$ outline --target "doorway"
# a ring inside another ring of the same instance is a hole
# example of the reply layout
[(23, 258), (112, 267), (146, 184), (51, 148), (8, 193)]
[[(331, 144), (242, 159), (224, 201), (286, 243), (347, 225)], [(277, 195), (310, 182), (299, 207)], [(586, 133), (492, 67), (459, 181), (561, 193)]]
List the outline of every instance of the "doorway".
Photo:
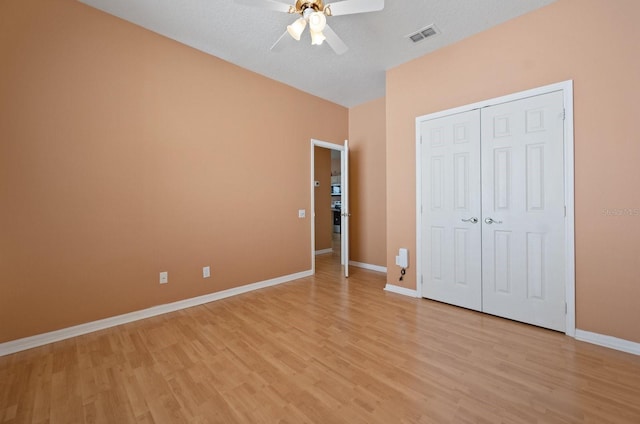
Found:
[(332, 143), (311, 139), (311, 150), (311, 249), (312, 271), (315, 273), (315, 266), (316, 254), (333, 255), (344, 268), (344, 275), (348, 278), (349, 272), (348, 260), (349, 256), (349, 239), (348, 186), (348, 140), (343, 146)]
[(417, 255), (418, 291), (420, 296), (560, 331), (572, 336), (575, 331), (575, 270), (573, 207), (573, 156), (572, 85), (570, 81), (417, 118)]

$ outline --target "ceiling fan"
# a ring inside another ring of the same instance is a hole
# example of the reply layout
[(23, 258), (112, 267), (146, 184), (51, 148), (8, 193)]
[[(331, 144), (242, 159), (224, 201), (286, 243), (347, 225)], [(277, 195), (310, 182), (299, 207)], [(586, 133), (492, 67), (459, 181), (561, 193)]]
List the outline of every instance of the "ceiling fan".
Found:
[(275, 52), (283, 48), (281, 42), (287, 34), (299, 41), (302, 33), (308, 23), (313, 45), (321, 45), (325, 39), (338, 56), (344, 53), (349, 49), (346, 45), (327, 23), (327, 17), (369, 12), (378, 11), (384, 9), (384, 0), (346, 0), (333, 2), (325, 5), (322, 0), (297, 0), (293, 6), (285, 0), (236, 0), (236, 3), (292, 14), (297, 14), (301, 16), (292, 23), (270, 49)]

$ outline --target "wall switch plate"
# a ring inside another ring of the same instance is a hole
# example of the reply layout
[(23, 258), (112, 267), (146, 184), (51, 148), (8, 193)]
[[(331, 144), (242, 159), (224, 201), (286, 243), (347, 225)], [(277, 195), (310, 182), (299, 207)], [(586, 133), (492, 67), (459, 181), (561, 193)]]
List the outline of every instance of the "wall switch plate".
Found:
[(168, 272), (160, 272), (160, 275), (159, 280), (160, 284), (164, 284), (168, 283)]
[(211, 276), (210, 271), (210, 266), (204, 266), (202, 270), (203, 278), (209, 278)]
[(298, 217), (301, 218), (305, 218), (306, 214), (306, 210), (304, 209), (300, 209), (298, 212)]

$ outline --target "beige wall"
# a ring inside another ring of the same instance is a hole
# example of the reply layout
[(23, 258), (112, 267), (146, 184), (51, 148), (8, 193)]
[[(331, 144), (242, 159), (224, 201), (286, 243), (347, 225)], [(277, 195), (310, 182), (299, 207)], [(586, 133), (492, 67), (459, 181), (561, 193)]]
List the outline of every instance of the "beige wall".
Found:
[(331, 150), (326, 148), (316, 147), (314, 149), (314, 159), (315, 165), (314, 169), (315, 175), (315, 181), (319, 182), (320, 186), (315, 188), (315, 251), (323, 250), (332, 248), (333, 218), (331, 209)]
[[(640, 215), (606, 216), (604, 209), (640, 208), (640, 196), (636, 187), (640, 177), (640, 144), (636, 123), (640, 115), (640, 51), (637, 46), (638, 35), (637, 18), (640, 14), (640, 2), (633, 0), (559, 0), (558, 2), (389, 71), (387, 75), (387, 153), (388, 197), (387, 259), (390, 264), (399, 247), (409, 247), (412, 256), (415, 252), (415, 118), (422, 115), (568, 79), (574, 79), (575, 125), (576, 280), (577, 328), (640, 342), (640, 284), (638, 266), (640, 255)], [(410, 268), (405, 287), (416, 288), (415, 266)]]
[[(71, 0), (0, 1), (0, 244), (0, 342), (10, 340), (310, 269), (310, 219), (298, 219), (298, 209), (309, 209), (310, 138), (341, 143), (348, 135), (348, 110), (214, 58)], [(158, 272), (169, 271), (169, 285), (158, 285)], [(201, 279), (202, 266), (212, 266), (212, 279)], [(317, 121), (289, 119), (297, 116), (323, 116)]]
[(357, 262), (386, 267), (387, 263), (386, 256), (386, 149), (385, 98), (381, 98), (349, 109), (350, 184), (350, 211), (352, 215), (350, 222), (350, 259)]

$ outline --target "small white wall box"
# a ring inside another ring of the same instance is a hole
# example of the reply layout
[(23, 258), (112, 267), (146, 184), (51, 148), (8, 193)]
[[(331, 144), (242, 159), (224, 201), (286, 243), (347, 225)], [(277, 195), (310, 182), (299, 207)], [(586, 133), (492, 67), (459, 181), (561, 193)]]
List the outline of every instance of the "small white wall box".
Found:
[(400, 248), (398, 253), (400, 253), (396, 257), (396, 265), (401, 267), (402, 268), (407, 268), (408, 266), (408, 249), (404, 248)]

